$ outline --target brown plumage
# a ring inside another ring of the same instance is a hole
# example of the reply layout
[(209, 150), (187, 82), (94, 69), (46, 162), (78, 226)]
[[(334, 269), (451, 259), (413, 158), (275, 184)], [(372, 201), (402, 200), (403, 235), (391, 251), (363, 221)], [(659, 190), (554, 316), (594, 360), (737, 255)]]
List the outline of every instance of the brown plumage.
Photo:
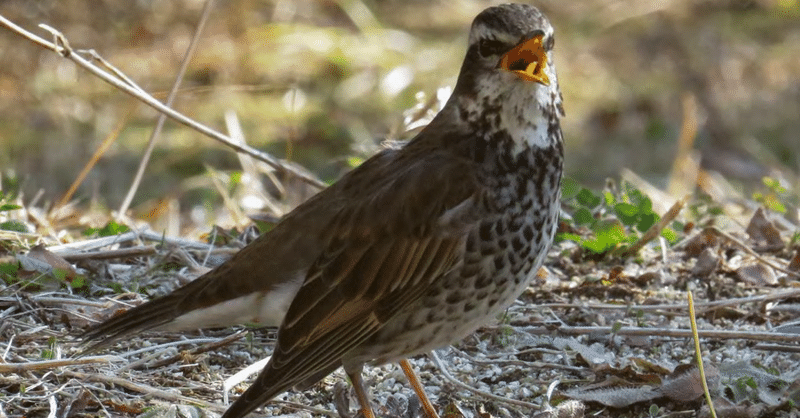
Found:
[(273, 357), (249, 389), (226, 411), (225, 418), (241, 417), (291, 387), (314, 382), (342, 365), (358, 385), (358, 374), (365, 362), (386, 363), (434, 349), (464, 337), (505, 307), (521, 293), (541, 265), (552, 240), (556, 224), (563, 149), (559, 120), (563, 113), (552, 55), (553, 31), (545, 17), (530, 5), (506, 5), (487, 9), (474, 19), (467, 54), (451, 99), (429, 125), (404, 147), (385, 149), (291, 212), (273, 229), (257, 239), (218, 268), (167, 295), (127, 311), (88, 331), (85, 337), (95, 350), (125, 335), (152, 328), (179, 329), (227, 325), (239, 322), (256, 322), (280, 327)]

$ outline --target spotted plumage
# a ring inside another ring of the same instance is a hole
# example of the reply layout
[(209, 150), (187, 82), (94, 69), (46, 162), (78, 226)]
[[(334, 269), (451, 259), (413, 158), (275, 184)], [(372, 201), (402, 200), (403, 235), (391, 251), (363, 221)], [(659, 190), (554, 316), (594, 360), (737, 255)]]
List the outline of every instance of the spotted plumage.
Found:
[[(90, 330), (86, 338), (100, 347), (124, 335), (152, 328), (173, 329), (226, 325), (237, 322), (256, 322), (280, 327), (273, 357), (249, 389), (226, 411), (225, 418), (241, 417), (291, 387), (315, 382), (342, 365), (358, 387), (363, 364), (392, 362), (440, 347), (466, 336), (509, 305), (526, 288), (544, 260), (556, 227), (564, 146), (560, 126), (563, 110), (553, 58), (553, 28), (536, 8), (525, 5), (505, 5), (487, 9), (476, 17), (471, 29), (467, 54), (451, 98), (430, 124), (405, 146), (384, 150), (305, 203), (223, 265), (170, 294), (130, 310)], [(365, 414), (371, 413), (364, 396), (361, 400)]]

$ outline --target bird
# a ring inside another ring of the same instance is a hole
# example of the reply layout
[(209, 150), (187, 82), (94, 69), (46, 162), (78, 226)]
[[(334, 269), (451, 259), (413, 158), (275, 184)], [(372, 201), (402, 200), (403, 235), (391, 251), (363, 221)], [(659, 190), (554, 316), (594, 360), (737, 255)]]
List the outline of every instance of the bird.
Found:
[[(560, 186), (564, 155), (561, 121), (565, 113), (553, 56), (554, 30), (546, 16), (532, 5), (506, 4), (487, 8), (476, 16), (470, 29), (466, 54), (450, 98), (431, 122), (404, 145), (386, 147), (283, 217), (278, 223), (219, 266), (170, 293), (130, 309), (90, 328), (82, 337), (87, 351), (99, 350), (124, 337), (150, 329), (181, 330), (249, 323), (278, 327), (273, 355), (252, 384), (224, 413), (223, 418), (241, 418), (292, 387), (308, 387), (342, 366), (349, 377), (365, 417), (374, 417), (361, 376), (362, 366), (399, 362), (405, 371), (410, 367), (407, 359), (459, 341), (502, 312), (526, 289), (542, 265), (552, 244), (560, 209)], [(436, 411), (424, 398), (426, 416), (436, 416)]]

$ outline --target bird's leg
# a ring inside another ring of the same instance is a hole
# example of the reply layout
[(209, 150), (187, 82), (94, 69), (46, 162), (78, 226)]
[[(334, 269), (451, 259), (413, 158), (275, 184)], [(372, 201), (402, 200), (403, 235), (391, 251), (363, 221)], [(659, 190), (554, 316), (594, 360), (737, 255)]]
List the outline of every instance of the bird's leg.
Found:
[(399, 363), (410, 384), (420, 400), (424, 411), (427, 418), (439, 418), (436, 410), (428, 398), (418, 378), (411, 365), (407, 359), (402, 359)]
[(346, 368), (346, 372), (351, 381), (360, 405), (362, 414), (363, 414), (364, 418), (376, 418), (370, 404), (368, 396), (364, 386), (361, 374), (361, 370), (360, 366), (357, 370), (351, 371)]

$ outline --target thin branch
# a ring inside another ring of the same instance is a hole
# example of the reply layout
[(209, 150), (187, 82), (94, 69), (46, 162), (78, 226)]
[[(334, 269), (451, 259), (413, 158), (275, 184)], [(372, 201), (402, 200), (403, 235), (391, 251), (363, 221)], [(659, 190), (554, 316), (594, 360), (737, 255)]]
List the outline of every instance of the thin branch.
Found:
[(703, 362), (702, 353), (697, 327), (693, 298), (691, 290), (687, 293), (689, 314), (690, 322), (696, 357), (697, 365), (706, 401), (710, 410), (711, 418), (717, 418), (713, 402), (709, 391), (708, 382), (706, 376)]
[[(546, 327), (514, 327), (517, 331), (535, 335), (573, 335), (606, 334), (638, 336), (692, 338), (692, 332), (688, 329), (640, 328), (623, 327), (617, 330), (611, 327), (581, 327), (559, 326), (554, 328)], [(723, 340), (730, 340), (735, 339), (740, 340), (763, 341), (790, 343), (800, 343), (800, 334), (752, 331), (708, 330), (698, 330), (698, 335), (702, 338), (707, 338)]]
[(141, 246), (110, 250), (103, 250), (90, 253), (71, 253), (61, 254), (61, 257), (68, 261), (73, 262), (83, 260), (101, 260), (123, 258), (148, 256), (156, 253), (156, 247), (152, 245), (147, 245), (145, 246)]
[(74, 62), (91, 73), (120, 90), (140, 100), (149, 106), (178, 122), (222, 143), (238, 152), (244, 153), (266, 163), (275, 169), (295, 176), (307, 183), (319, 188), (324, 188), (325, 184), (318, 180), (301, 168), (276, 158), (266, 153), (242, 144), (237, 144), (225, 135), (205, 125), (201, 124), (165, 105), (150, 95), (143, 94), (140, 90), (99, 67), (72, 50), (63, 34), (56, 32), (54, 36), (57, 43), (50, 42), (20, 27), (0, 14), (0, 26), (4, 26), (13, 32), (18, 34), (42, 47), (53, 51)]
[(118, 357), (114, 356), (92, 356), (92, 357), (52, 360), (34, 361), (23, 363), (0, 363), (0, 374), (13, 373), (19, 374), (32, 371), (47, 370), (51, 370), (55, 368), (89, 364), (108, 363), (115, 359), (122, 360)]
[(66, 205), (83, 182), (90, 172), (105, 153), (116, 140), (130, 119), (130, 115), (135, 107), (136, 101), (130, 100), (131, 104), (125, 113), (127, 116), (120, 121), (111, 133), (109, 133), (84, 166), (67, 191), (59, 200), (55, 207), (56, 210)]
[(635, 254), (649, 242), (655, 238), (659, 237), (664, 228), (670, 224), (681, 211), (689, 197), (688, 194), (681, 199), (675, 202), (669, 210), (653, 225), (633, 244), (622, 252), (621, 257), (627, 257)]
[[(206, 352), (211, 351), (229, 344), (242, 338), (248, 333), (241, 330), (220, 340), (204, 344), (198, 347), (193, 348), (189, 350), (183, 351), (168, 358), (157, 361), (146, 365), (147, 368), (152, 369), (163, 367), (186, 358), (186, 356), (195, 356)], [(142, 366), (133, 368), (141, 368)]]
[(197, 405), (207, 408), (212, 409), (217, 412), (222, 412), (227, 408), (219, 404), (177, 394), (173, 391), (161, 390), (151, 386), (132, 382), (120, 377), (106, 375), (85, 373), (70, 370), (66, 370), (62, 373), (67, 376), (75, 378), (81, 381), (88, 382), (92, 381), (115, 385), (136, 392), (171, 402), (179, 402)]
[[(687, 310), (686, 305), (672, 304), (641, 305), (621, 304), (587, 303), (546, 303), (534, 306), (537, 308), (566, 309), (572, 308), (613, 310), (652, 311), (658, 312), (672, 310)], [(788, 289), (750, 297), (723, 299), (709, 302), (696, 303), (695, 306), (701, 314), (708, 311), (728, 306), (738, 306), (747, 303), (759, 303), (796, 297), (800, 295), (800, 289)]]
[[(227, 406), (177, 394), (171, 391), (161, 390), (148, 385), (138, 384), (119, 377), (106, 375), (84, 373), (66, 370), (62, 374), (74, 378), (84, 382), (94, 381), (119, 386), (129, 390), (164, 400), (170, 402), (180, 402), (186, 404), (198, 405), (219, 412), (224, 412), (227, 408)], [(309, 411), (314, 414), (322, 415), (333, 417), (337, 416), (334, 412), (320, 408), (311, 407), (291, 402), (276, 400), (270, 401), (279, 404), (299, 410)]]
[[(123, 219), (138, 189), (149, 161), (166, 119), (165, 114), (160, 113), (155, 126), (152, 132), (136, 173), (128, 192), (117, 212), (117, 220)], [(166, 101), (166, 106), (171, 107), (178, 92), (182, 81), (188, 68), (188, 65), (195, 53), (201, 34), (213, 8), (213, 0), (206, 0), (199, 22), (182, 61), (174, 82)]]

